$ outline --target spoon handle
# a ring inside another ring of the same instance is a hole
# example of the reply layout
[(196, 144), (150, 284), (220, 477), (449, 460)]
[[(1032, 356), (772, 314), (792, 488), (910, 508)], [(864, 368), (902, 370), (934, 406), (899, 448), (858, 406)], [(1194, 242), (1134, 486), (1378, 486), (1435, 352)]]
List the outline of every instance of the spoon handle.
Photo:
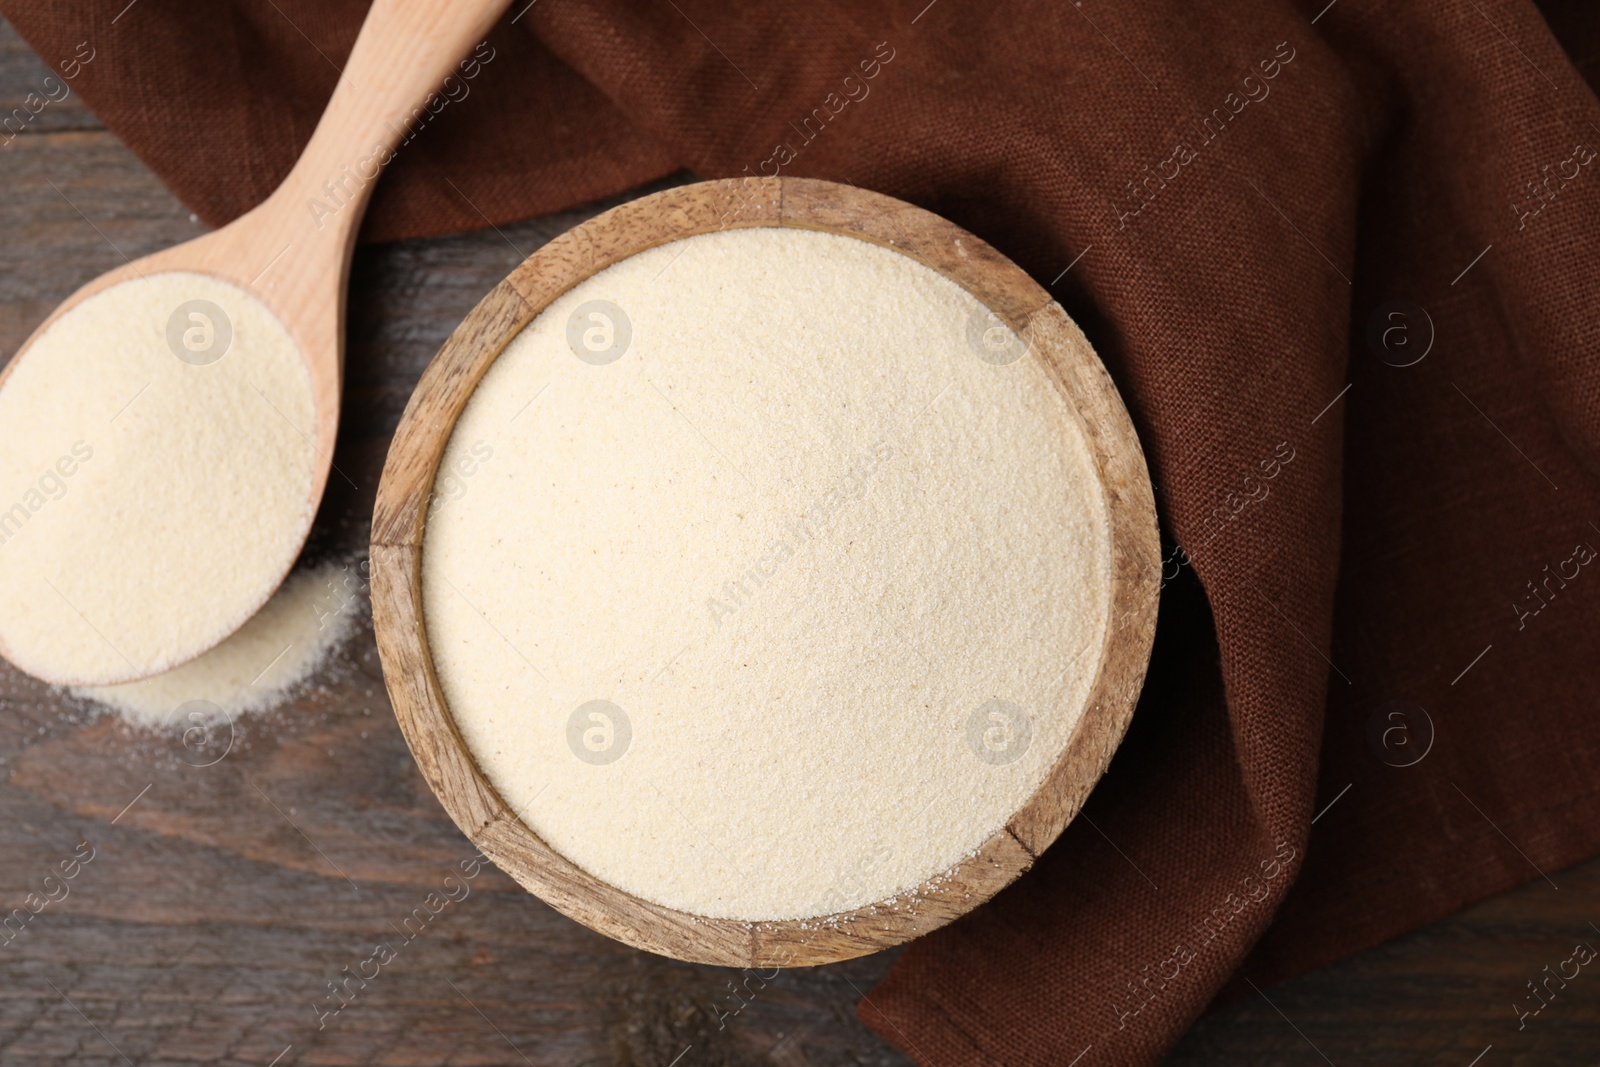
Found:
[(270, 200), (275, 210), (300, 212), (315, 231), (330, 231), (333, 241), (353, 239), (382, 166), (394, 157), (396, 148), (449, 102), (452, 86), (464, 83), (457, 64), (472, 64), (475, 46), (479, 46), (511, 0), (374, 0), (330, 101), (299, 161)]

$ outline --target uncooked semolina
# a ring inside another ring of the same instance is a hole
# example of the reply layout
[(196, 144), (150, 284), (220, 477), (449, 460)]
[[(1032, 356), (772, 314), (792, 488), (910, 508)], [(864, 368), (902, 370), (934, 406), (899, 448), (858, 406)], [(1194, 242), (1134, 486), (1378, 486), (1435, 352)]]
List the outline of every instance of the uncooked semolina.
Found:
[(1110, 580), (1108, 517), (1099, 475), (1076, 416), (1037, 359), (966, 290), (906, 256), (850, 237), (795, 229), (747, 228), (700, 235), (652, 249), (605, 269), (554, 301), (497, 358), (461, 415), (442, 463), (453, 470), (485, 441), (494, 457), (427, 519), (423, 553), (424, 622), (440, 685), (463, 738), (491, 783), (533, 831), (576, 865), (637, 897), (698, 915), (745, 920), (793, 919), (839, 912), (911, 891), (972, 853), (1026, 803), (1056, 762), (1081, 715), (1106, 638)]
[(19, 667), (47, 680), (69, 684), (107, 684), (160, 673), (224, 639), (263, 605), (292, 565), (312, 519), (315, 410), (310, 376), (289, 333), (263, 304), (237, 287), (208, 276), (171, 271), (117, 284), (67, 311), (18, 356), (0, 392), (0, 651)]

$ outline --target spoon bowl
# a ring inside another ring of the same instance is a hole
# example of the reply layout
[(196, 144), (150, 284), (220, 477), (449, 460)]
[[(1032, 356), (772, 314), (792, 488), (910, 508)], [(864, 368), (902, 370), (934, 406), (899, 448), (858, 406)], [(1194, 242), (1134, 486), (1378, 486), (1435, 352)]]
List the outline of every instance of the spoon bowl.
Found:
[(345, 295), (355, 239), (373, 188), (423, 103), (501, 14), (509, 0), (375, 0), (311, 143), (278, 189), (256, 208), (217, 231), (125, 264), (82, 286), (44, 321), (0, 375), (0, 654), (45, 681), (66, 685), (107, 685), (159, 674), (207, 651), (239, 628), (276, 590), (300, 552), (328, 480), (337, 433), (342, 373)]

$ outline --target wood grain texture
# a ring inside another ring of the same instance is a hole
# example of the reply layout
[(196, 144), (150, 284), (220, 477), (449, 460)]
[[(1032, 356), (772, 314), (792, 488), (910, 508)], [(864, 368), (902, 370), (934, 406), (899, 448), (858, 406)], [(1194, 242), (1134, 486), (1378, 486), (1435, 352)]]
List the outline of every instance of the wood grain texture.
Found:
[[(408, 946), (354, 1006), (318, 1030), (310, 999), (407, 916), (471, 846), (443, 813), (411, 758), (384, 695), (371, 630), (363, 628), (311, 686), (275, 714), (243, 720), (228, 758), (202, 771), (179, 739), (151, 736), (96, 717), (88, 707), (0, 665), (0, 913), (17, 907), (83, 838), (100, 849), (63, 902), (46, 907), (0, 954), (0, 1064), (127, 1067), (113, 1044), (141, 1067), (199, 1063), (263, 1067), (308, 1064), (628, 1065), (694, 1067), (736, 1065), (904, 1067), (911, 1062), (855, 1022), (854, 1009), (895, 959), (894, 951), (832, 966), (783, 971), (731, 1016), (744, 974), (638, 953), (564, 918), (491, 870)], [(1600, 860), (1529, 884), (1394, 942), (1279, 986), (1203, 1019), (1168, 1058), (1170, 1067), (1319, 1067), (1355, 1064), (1464, 1067), (1492, 1043), (1478, 1067), (1585, 1067), (1596, 1062), (1600, 991), (1587, 972), (1520, 1033), (1510, 1007), (1542, 967), (1563, 960), (1600, 911)], [(351, 276), (344, 414), (335, 462), (356, 484), (333, 476), (307, 550), (315, 558), (345, 558), (366, 543), (376, 482), (390, 436), (427, 363), (476, 302), (538, 247), (588, 214), (571, 213), (502, 230), (357, 250)], [(0, 352), (12, 353), (46, 313), (84, 281), (124, 261), (107, 239), (133, 258), (197, 235), (203, 229), (112, 136), (80, 110), (68, 131), (23, 134), (0, 152), (8, 192), (0, 204)], [(0, 96), (18, 97), (48, 71), (0, 20)], [(317, 843), (327, 860), (251, 787), (253, 782)], [(152, 788), (113, 825), (110, 820), (148, 784)], [(1408, 892), (1407, 872), (1396, 871), (1394, 893)], [(1345, 785), (1323, 783), (1323, 803)]]
[[(942, 218), (892, 198), (848, 186), (808, 179), (753, 178), (700, 183), (624, 203), (562, 235), (526, 260), (462, 322), (426, 373), (396, 432), (378, 495), (372, 553), (375, 633), (397, 717), (428, 782), (461, 829), (523, 885), (562, 912), (629, 945), (694, 962), (762, 969), (830, 963), (882, 950), (945, 925), (988, 900), (1026, 870), (1071, 820), (1107, 765), (1132, 715), (1153, 639), (1160, 566), (1154, 503), (1142, 452), (1117, 392), (1083, 336), (1039, 285), (984, 242)], [(693, 915), (640, 900), (573, 865), (524, 825), (479, 771), (454, 723), (434, 671), (423, 621), (421, 548), (435, 471), (462, 411), (485, 372), (517, 333), (555, 298), (596, 273), (630, 256), (687, 236), (747, 226), (786, 226), (848, 235), (896, 250), (943, 274), (972, 293), (1029, 344), (1067, 401), (1105, 485), (1112, 551), (1107, 630), (1085, 706), (1063, 751), (1033, 796), (972, 855), (920, 885), (851, 911), (805, 920), (734, 921)]]

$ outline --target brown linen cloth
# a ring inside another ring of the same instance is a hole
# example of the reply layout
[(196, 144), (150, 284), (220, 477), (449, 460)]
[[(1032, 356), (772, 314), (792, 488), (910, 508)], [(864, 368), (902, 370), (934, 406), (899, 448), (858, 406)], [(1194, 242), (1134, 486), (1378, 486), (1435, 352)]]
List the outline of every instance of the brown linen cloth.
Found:
[[(375, 241), (503, 222), (621, 192), (683, 166), (705, 177), (781, 172), (847, 181), (915, 202), (976, 231), (1044, 282), (1087, 330), (1122, 391), (1147, 451), (1171, 555), (1150, 679), (1127, 741), (1081, 817), (1025, 878), (972, 916), (913, 945), (859, 1010), (869, 1025), (927, 1065), (1152, 1063), (1210, 1003), (1334, 959), (1600, 851), (1600, 728), (1587, 703), (1600, 688), (1593, 624), (1600, 618), (1600, 486), (1600, 313), (1600, 108), (1583, 79), (1600, 39), (1600, 13), (1580, 0), (1546, 5), (1578, 67), (1528, 0), (1023, 2), (790, 0), (741, 5), (671, 0), (518, 0), (490, 41), (495, 54), (390, 167), (364, 231)], [(308, 137), (364, 14), (361, 0), (95, 0), (89, 3), (0, 0), (0, 9), (53, 67), (91, 48), (69, 84), (205, 220), (222, 224), (268, 194)]]

